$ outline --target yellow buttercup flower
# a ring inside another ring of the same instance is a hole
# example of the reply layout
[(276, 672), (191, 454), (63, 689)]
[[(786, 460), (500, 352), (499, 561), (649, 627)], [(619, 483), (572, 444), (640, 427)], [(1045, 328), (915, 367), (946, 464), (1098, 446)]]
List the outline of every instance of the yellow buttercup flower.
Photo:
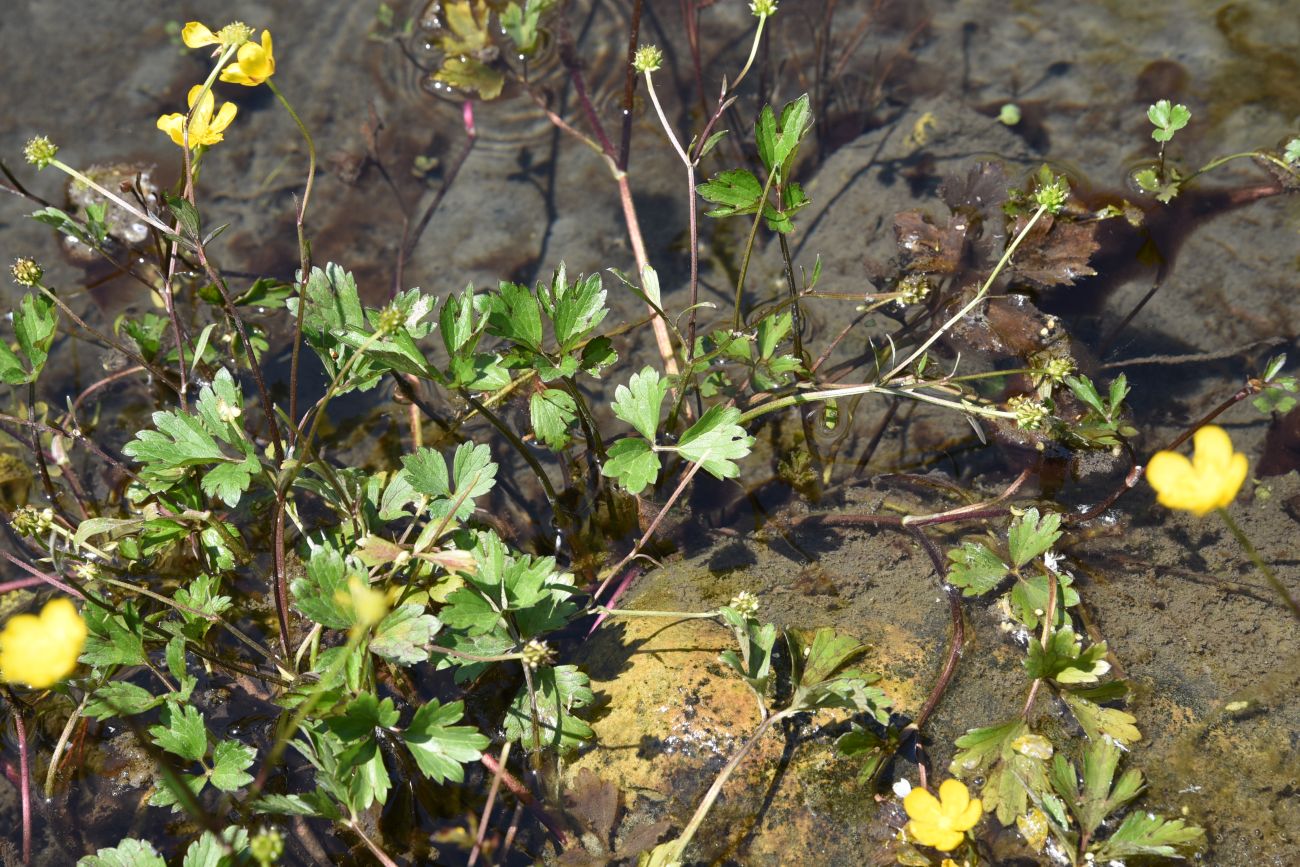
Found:
[(1188, 511), (1198, 516), (1228, 505), (1234, 500), (1247, 475), (1248, 461), (1244, 454), (1235, 453), (1229, 435), (1220, 427), (1208, 425), (1196, 431), (1193, 439), (1194, 453), (1191, 460), (1176, 452), (1160, 451), (1152, 457), (1146, 469), (1146, 478), (1157, 493), (1159, 502), (1168, 508)]
[(0, 634), (0, 680), (10, 683), (20, 683), (41, 689), (54, 685), (72, 673), (75, 668), (87, 634), (87, 628), (73, 603), (68, 598), (56, 598), (46, 604), (39, 615), (21, 614), (11, 617)]
[(348, 591), (338, 590), (335, 594), (335, 601), (344, 606), (351, 608), (356, 616), (356, 628), (364, 629), (379, 623), (388, 612), (388, 600), (384, 593), (371, 587), (358, 576), (352, 576), (349, 580)]
[(980, 799), (971, 799), (966, 785), (957, 779), (947, 779), (940, 785), (938, 798), (922, 788), (913, 788), (904, 799), (904, 807), (911, 821), (906, 826), (907, 832), (919, 843), (943, 851), (952, 851), (964, 840), (964, 832), (975, 826), (982, 816), (983, 809)]
[[(219, 143), (223, 140), (223, 133), (236, 116), (237, 108), (233, 103), (224, 103), (214, 118), (215, 97), (209, 89), (195, 108), (195, 101), (203, 90), (202, 86), (196, 84), (188, 93), (187, 102), (194, 110), (189, 123), (188, 136), (190, 148)], [(174, 113), (158, 118), (157, 127), (168, 134), (178, 146), (185, 147), (184, 135), (186, 114)]]
[(236, 62), (231, 64), (222, 70), (220, 77), (222, 81), (248, 86), (259, 86), (275, 73), (275, 62), (272, 51), (272, 38), (269, 31), (263, 30), (260, 45), (250, 41), (245, 43), (238, 49)]

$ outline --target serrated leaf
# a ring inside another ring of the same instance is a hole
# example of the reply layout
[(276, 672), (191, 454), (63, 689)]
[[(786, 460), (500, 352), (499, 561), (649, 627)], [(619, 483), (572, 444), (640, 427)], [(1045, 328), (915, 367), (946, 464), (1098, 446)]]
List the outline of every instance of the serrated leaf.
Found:
[(1031, 508), (1012, 523), (1008, 534), (1009, 550), (1014, 566), (1018, 569), (1049, 550), (1061, 535), (1059, 514), (1051, 513), (1040, 517), (1037, 508)]
[(433, 448), (422, 448), (410, 455), (402, 456), (403, 475), (414, 490), (433, 498), (429, 506), (429, 514), (437, 520), (451, 513), (454, 505), (456, 521), (464, 521), (472, 515), (475, 507), (474, 499), (485, 494), (495, 485), (497, 466), (492, 460), (490, 448), (484, 444), (461, 443), (452, 456), (450, 474), (444, 456)]
[(603, 369), (618, 360), (618, 354), (612, 347), (612, 343), (609, 338), (601, 336), (592, 339), (583, 348), (579, 357), (579, 367), (589, 375), (594, 377), (598, 376)]
[(143, 626), (136, 606), (131, 601), (120, 605), (120, 613), (115, 614), (97, 605), (87, 605), (82, 613), (89, 632), (79, 661), (96, 667), (105, 667), (111, 665), (139, 665), (144, 663), (143, 638)]
[(104, 720), (117, 716), (127, 716), (139, 714), (158, 706), (165, 702), (166, 696), (155, 696), (146, 689), (126, 681), (110, 681), (94, 691), (84, 710), (84, 715), (97, 720)]
[(660, 458), (649, 443), (639, 438), (625, 438), (616, 442), (608, 449), (606, 462), (601, 469), (602, 475), (616, 479), (628, 493), (637, 494), (656, 480), (660, 469)]
[(347, 801), (354, 811), (368, 810), (376, 800), (381, 804), (385, 803), (392, 783), (376, 741), (373, 737), (369, 737), (348, 747), (339, 757), (339, 772), (347, 787)]
[(966, 542), (959, 548), (948, 551), (946, 556), (951, 563), (947, 577), (949, 583), (962, 589), (965, 596), (976, 596), (981, 595), (995, 588), (1009, 573), (1009, 569), (994, 552), (982, 543)]
[(0, 341), (0, 379), (11, 384), (23, 384), (34, 381), (40, 374), (45, 364), (57, 330), (58, 316), (52, 301), (43, 295), (27, 293), (12, 312), (12, 320), (18, 345), (26, 364), (14, 353), (4, 341)]
[(1003, 754), (1011, 750), (1010, 744), (1016, 739), (1029, 731), (1027, 724), (1019, 718), (996, 726), (972, 729), (955, 741), (958, 751), (952, 760), (951, 771), (958, 776), (969, 776), (986, 769), (1000, 759)]
[(166, 751), (191, 762), (198, 762), (207, 753), (207, 732), (203, 717), (199, 710), (192, 705), (170, 702), (165, 705), (160, 718), (160, 724), (150, 727), (149, 732), (153, 737), (154, 743)]
[(402, 605), (389, 613), (376, 628), (370, 642), (370, 650), (381, 657), (402, 665), (412, 665), (428, 659), (427, 647), (441, 627), (440, 621), (432, 615), (426, 613), (421, 605)]
[(600, 273), (593, 273), (567, 285), (565, 268), (562, 262), (554, 277), (549, 293), (542, 296), (543, 305), (552, 321), (556, 339), (561, 352), (569, 353), (605, 318), (609, 311), (605, 304), (607, 292), (602, 288)]
[(463, 717), (464, 705), (460, 700), (443, 706), (435, 699), (418, 709), (410, 724), (401, 736), (420, 770), (437, 784), (449, 780), (459, 783), (464, 779), (463, 764), (481, 759), (483, 749), (491, 742), (472, 726), (453, 725)]
[(1124, 711), (1113, 708), (1107, 708), (1069, 691), (1062, 691), (1061, 695), (1075, 718), (1090, 740), (1095, 741), (1107, 736), (1116, 742), (1127, 745), (1141, 740), (1141, 734), (1136, 725), (1136, 718)]
[(229, 826), (222, 830), (220, 837), (210, 831), (206, 831), (187, 849), (181, 867), (230, 867), (243, 863), (248, 845), (248, 831), (238, 826)]
[(254, 455), (249, 455), (242, 461), (223, 461), (205, 471), (200, 478), (200, 486), (205, 494), (219, 498), (231, 509), (237, 506), (243, 492), (249, 488), (253, 476), (260, 471), (260, 463)]
[(530, 396), (530, 417), (532, 426), (537, 439), (553, 450), (558, 451), (567, 446), (571, 440), (569, 429), (577, 420), (577, 405), (571, 395), (559, 389), (547, 389), (541, 392), (536, 392)]
[(349, 577), (362, 577), (360, 570), (350, 568), (341, 553), (328, 545), (311, 545), (306, 565), (306, 575), (291, 582), (290, 589), (295, 605), (302, 614), (315, 622), (332, 629), (348, 629), (356, 622), (355, 613), (350, 603), (351, 596), (348, 590)]
[(711, 407), (682, 435), (675, 448), (687, 460), (700, 463), (703, 469), (720, 479), (733, 478), (739, 475), (739, 467), (733, 462), (748, 455), (754, 441), (737, 422), (741, 415), (740, 409), (719, 404)]
[(252, 747), (233, 740), (219, 741), (214, 748), (212, 761), (213, 767), (208, 780), (220, 791), (233, 792), (253, 781), (254, 777), (244, 771), (256, 761), (256, 750)]
[(166, 867), (166, 863), (149, 842), (132, 838), (125, 838), (115, 847), (99, 849), (95, 855), (84, 856), (77, 861), (77, 867)]
[(1203, 844), (1205, 836), (1203, 829), (1180, 818), (1171, 820), (1139, 810), (1127, 815), (1112, 835), (1106, 840), (1093, 845), (1089, 850), (1098, 864), (1126, 857), (1146, 855), (1154, 856), (1177, 857), (1180, 849), (1196, 847)]
[(146, 473), (156, 478), (174, 481), (180, 478), (185, 468), (223, 460), (224, 455), (213, 436), (207, 431), (198, 417), (188, 413), (159, 411), (152, 414), (156, 430), (142, 430), (123, 448), (123, 452), (144, 464)]
[[(1037, 629), (1042, 614), (1046, 611), (1049, 595), (1049, 575), (1037, 574), (1026, 578), (1022, 577), (1016, 581), (1009, 595), (1009, 600), (1014, 616), (1029, 629)], [(1073, 578), (1067, 573), (1052, 575), (1059, 583), (1059, 589), (1056, 608), (1056, 622), (1063, 622), (1065, 608), (1076, 606), (1079, 602), (1078, 593), (1072, 587)]]
[(532, 292), (524, 285), (504, 281), (499, 284), (498, 292), (492, 296), (492, 304), (489, 316), (488, 329), (491, 333), (520, 344), (536, 353), (541, 353), (543, 334), (540, 304)]
[(538, 746), (563, 754), (571, 752), (593, 736), (593, 731), (586, 723), (576, 717), (573, 712), (590, 704), (595, 699), (587, 676), (572, 665), (554, 667), (546, 666), (538, 668), (533, 677), (536, 694), (537, 719), (535, 726), (526, 684), (518, 693), (508, 709), (504, 725), (505, 737), (518, 742), (528, 751)]
[(633, 374), (628, 384), (616, 386), (612, 410), (617, 417), (629, 424), (648, 441), (654, 443), (659, 425), (663, 401), (670, 386), (653, 367), (646, 366), (638, 373)]
[(696, 187), (696, 191), (702, 198), (719, 206), (705, 213), (708, 217), (723, 217), (756, 213), (761, 203), (763, 186), (752, 173), (744, 169), (736, 169), (723, 172)]

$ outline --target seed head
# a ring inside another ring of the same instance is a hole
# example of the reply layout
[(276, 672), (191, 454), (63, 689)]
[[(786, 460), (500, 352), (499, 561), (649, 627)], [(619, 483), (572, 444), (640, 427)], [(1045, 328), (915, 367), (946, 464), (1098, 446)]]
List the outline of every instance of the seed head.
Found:
[(663, 53), (656, 45), (643, 45), (638, 48), (634, 55), (633, 64), (634, 70), (639, 73), (653, 73), (661, 68), (663, 61)]
[(51, 142), (47, 136), (37, 136), (29, 140), (24, 149), (24, 157), (30, 163), (36, 166), (38, 170), (44, 169), (53, 161), (58, 151), (58, 146)]
[(16, 259), (11, 268), (13, 279), (20, 285), (31, 288), (36, 287), (40, 282), (43, 276), (43, 267), (33, 259), (24, 257)]

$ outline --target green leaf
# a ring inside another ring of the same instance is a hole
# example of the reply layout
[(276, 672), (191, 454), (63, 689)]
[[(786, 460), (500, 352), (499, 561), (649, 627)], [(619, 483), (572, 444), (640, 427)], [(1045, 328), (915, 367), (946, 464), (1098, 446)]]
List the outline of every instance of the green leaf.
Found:
[(149, 842), (132, 838), (125, 838), (116, 847), (99, 849), (95, 855), (85, 856), (77, 860), (77, 867), (166, 867), (166, 863)]
[(785, 632), (792, 659), (792, 677), (798, 681), (790, 705), (810, 710), (825, 707), (839, 707), (857, 710), (869, 710), (879, 719), (889, 704), (881, 690), (867, 688), (869, 684), (879, 679), (876, 675), (867, 676), (847, 668), (867, 651), (868, 647), (850, 636), (841, 634), (826, 626), (815, 631), (809, 644), (800, 633), (790, 630)]
[(1090, 740), (1096, 741), (1106, 736), (1123, 745), (1135, 743), (1141, 739), (1140, 731), (1136, 726), (1136, 718), (1127, 712), (1113, 708), (1107, 708), (1070, 691), (1062, 691), (1061, 695), (1075, 718)]
[(1009, 569), (988, 546), (982, 543), (966, 542), (960, 548), (947, 551), (947, 557), (951, 563), (946, 581), (954, 586), (962, 588), (964, 596), (977, 596), (988, 592), (994, 588), (1007, 576)]
[(143, 646), (143, 624), (134, 602), (125, 602), (120, 607), (120, 614), (115, 614), (97, 605), (87, 605), (82, 613), (89, 632), (79, 661), (100, 668), (112, 665), (142, 665), (145, 661)]
[(238, 826), (229, 826), (222, 830), (220, 837), (210, 831), (206, 831), (187, 849), (181, 867), (233, 867), (233, 865), (247, 863), (248, 831)]
[(489, 315), (488, 329), (492, 333), (515, 342), (537, 353), (541, 353), (543, 334), (540, 304), (532, 292), (523, 285), (502, 281), (499, 286), (498, 293), (492, 296), (492, 305)]
[(1059, 514), (1051, 513), (1040, 517), (1037, 508), (1031, 508), (1012, 523), (1008, 534), (1009, 550), (1014, 566), (1018, 569), (1049, 550), (1061, 535)]
[(723, 217), (756, 213), (761, 205), (763, 186), (750, 171), (742, 169), (723, 171), (708, 181), (697, 186), (696, 191), (702, 198), (719, 206), (705, 213), (711, 217)]
[(347, 788), (347, 801), (352, 809), (359, 812), (369, 809), (376, 800), (381, 804), (385, 803), (392, 783), (376, 740), (371, 736), (352, 745), (339, 755), (339, 773)]
[(253, 476), (260, 471), (261, 465), (255, 456), (250, 455), (242, 461), (236, 462), (232, 461), (219, 463), (203, 473), (200, 479), (200, 486), (205, 494), (219, 498), (230, 508), (237, 506), (243, 492), (249, 488)]
[(1018, 718), (996, 726), (972, 729), (955, 741), (955, 745), (958, 749), (949, 770), (955, 775), (964, 777), (974, 775), (988, 768), (999, 760), (1004, 753), (1009, 751), (1011, 742), (1029, 732), (1028, 725)]
[(735, 671), (749, 686), (761, 702), (765, 700), (771, 676), (771, 656), (777, 634), (776, 625), (770, 624), (760, 625), (757, 621), (743, 616), (730, 607), (723, 607), (720, 612), (731, 627), (740, 645), (740, 653), (730, 650), (723, 651), (720, 656), (723, 662)]
[(376, 628), (370, 642), (370, 650), (381, 657), (402, 665), (412, 665), (428, 659), (427, 647), (442, 626), (438, 618), (424, 612), (423, 606), (410, 604), (398, 607), (389, 613)]
[(207, 732), (203, 717), (199, 710), (192, 705), (169, 702), (164, 707), (160, 719), (160, 724), (150, 727), (149, 731), (157, 745), (166, 751), (191, 762), (196, 762), (203, 758), (207, 751)]
[(718, 404), (711, 407), (680, 437), (676, 449), (684, 458), (692, 462), (699, 462), (704, 470), (720, 479), (733, 478), (739, 475), (739, 467), (733, 462), (748, 455), (754, 441), (737, 422), (741, 414), (739, 409)]
[(463, 764), (481, 759), (482, 752), (490, 743), (489, 739), (470, 726), (452, 725), (463, 718), (464, 704), (460, 700), (443, 706), (435, 699), (418, 709), (410, 724), (401, 736), (420, 770), (437, 784), (449, 780), (459, 783), (464, 779)]
[(1171, 104), (1169, 100), (1161, 99), (1149, 108), (1147, 114), (1149, 120), (1157, 128), (1150, 133), (1155, 141), (1163, 143), (1171, 140), (1175, 133), (1187, 126), (1191, 116), (1191, 112), (1184, 104)]
[(609, 338), (601, 336), (592, 339), (582, 348), (579, 358), (579, 367), (590, 376), (597, 377), (604, 368), (614, 363), (618, 358), (618, 354), (612, 347), (612, 343)]
[(771, 106), (764, 106), (755, 130), (756, 142), (760, 158), (769, 172), (777, 171), (780, 181), (786, 181), (789, 167), (800, 143), (811, 127), (812, 121), (809, 96), (805, 94), (783, 107), (779, 131)]
[(1205, 836), (1203, 829), (1180, 818), (1171, 820), (1139, 810), (1129, 813), (1109, 838), (1090, 847), (1089, 852), (1093, 854), (1096, 864), (1127, 857), (1147, 855), (1152, 856), (1178, 857), (1179, 849), (1197, 847), (1204, 844)]
[(1053, 679), (1062, 684), (1095, 682), (1111, 668), (1105, 660), (1106, 647), (1104, 642), (1090, 646), (1085, 652), (1081, 647), (1081, 642), (1071, 627), (1066, 626), (1050, 634), (1046, 648), (1038, 641), (1030, 641), (1024, 664), (1031, 678), (1040, 679)]
[(126, 681), (110, 681), (94, 691), (84, 711), (85, 715), (95, 720), (104, 720), (118, 716), (128, 716), (142, 713), (160, 705), (165, 701), (166, 696), (155, 696), (146, 689)]
[(259, 811), (278, 815), (321, 816), (326, 816), (317, 805), (324, 796), (318, 791), (312, 800), (302, 796), (294, 795), (266, 795), (257, 800), (254, 805)]
[(183, 476), (187, 468), (225, 460), (225, 456), (198, 416), (182, 412), (157, 411), (152, 415), (156, 430), (142, 430), (122, 449), (125, 454), (141, 462), (144, 466), (142, 475), (154, 491), (164, 490)]
[[(1046, 610), (1049, 596), (1049, 575), (1037, 574), (1026, 578), (1022, 577), (1016, 581), (1009, 595), (1009, 600), (1013, 615), (1030, 630), (1037, 629), (1040, 618)], [(1053, 575), (1054, 580), (1060, 582), (1056, 608), (1056, 622), (1063, 622), (1065, 609), (1079, 604), (1079, 595), (1071, 586), (1073, 579), (1067, 572)]]
[(306, 563), (306, 575), (291, 581), (290, 589), (295, 605), (304, 616), (330, 629), (348, 629), (356, 622), (355, 614), (350, 603), (351, 597), (348, 586), (350, 576), (366, 581), (363, 570), (346, 562), (341, 553), (326, 543), (316, 544), (309, 542), (309, 552)]
[(607, 294), (602, 285), (599, 273), (589, 275), (567, 285), (565, 267), (562, 262), (554, 276), (549, 292), (540, 293), (542, 304), (552, 321), (555, 334), (561, 352), (569, 353), (605, 318), (609, 311), (605, 304)]
[(648, 441), (654, 442), (659, 425), (663, 401), (669, 389), (669, 382), (661, 379), (659, 373), (652, 367), (646, 366), (638, 373), (634, 373), (626, 386), (620, 384), (616, 389), (612, 409), (616, 416), (629, 424)]
[(567, 392), (557, 389), (547, 389), (541, 392), (534, 392), (530, 399), (530, 414), (532, 426), (537, 439), (553, 450), (558, 451), (567, 446), (571, 440), (569, 429), (577, 421), (577, 404)]
[(391, 698), (385, 698), (381, 701), (372, 693), (367, 692), (358, 696), (349, 703), (341, 716), (333, 717), (326, 721), (329, 730), (346, 742), (373, 737), (376, 728), (392, 728), (398, 721), (399, 715)]
[(4, 342), (0, 340), (0, 379), (11, 384), (23, 384), (35, 381), (44, 367), (57, 330), (58, 317), (53, 302), (45, 296), (28, 293), (20, 301), (12, 316), (13, 325), (18, 345), (26, 364)]
[[(320, 359), (331, 379), (335, 379), (357, 350), (346, 338), (350, 334), (367, 333), (368, 327), (355, 280), (351, 274), (336, 264), (330, 263), (323, 269), (314, 266), (307, 281), (303, 299), (289, 298), (287, 305), (290, 313), (297, 316), (299, 303), (303, 303), (303, 334)], [(351, 365), (347, 384), (342, 384), (336, 393), (343, 394), (355, 389), (364, 391), (376, 385), (382, 373), (370, 358), (359, 358)]]
[(501, 612), (491, 601), (480, 592), (469, 588), (459, 588), (448, 596), (445, 607), (440, 610), (440, 618), (445, 625), (453, 629), (462, 630), (471, 635), (482, 635), (493, 631), (501, 621)]
[(213, 786), (222, 791), (233, 792), (253, 781), (253, 776), (245, 772), (256, 760), (256, 750), (252, 747), (233, 740), (225, 740), (217, 743), (213, 751), (212, 768), (209, 779)]
[(464, 521), (472, 515), (475, 507), (474, 499), (489, 492), (495, 483), (497, 465), (493, 462), (488, 445), (468, 443), (459, 444), (452, 458), (450, 473), (444, 457), (434, 448), (422, 448), (410, 455), (402, 456), (403, 475), (414, 490), (433, 498), (428, 508), (431, 518), (440, 519), (450, 514), (455, 506), (455, 520)]
[(616, 479), (628, 493), (637, 494), (656, 480), (660, 467), (660, 458), (653, 450), (651, 444), (640, 438), (625, 438), (615, 442), (607, 451), (607, 460), (601, 469), (603, 475)]
[(593, 736), (593, 730), (572, 712), (588, 705), (595, 699), (587, 676), (572, 665), (554, 667), (542, 666), (534, 673), (533, 680), (536, 691), (537, 720), (535, 725), (526, 684), (518, 693), (508, 709), (504, 725), (505, 736), (520, 743), (528, 751), (538, 746), (563, 754), (571, 752)]
[(1106, 409), (1094, 385), (1090, 379), (1084, 376), (1067, 376), (1064, 381), (1074, 395), (1102, 417), (1106, 417)]

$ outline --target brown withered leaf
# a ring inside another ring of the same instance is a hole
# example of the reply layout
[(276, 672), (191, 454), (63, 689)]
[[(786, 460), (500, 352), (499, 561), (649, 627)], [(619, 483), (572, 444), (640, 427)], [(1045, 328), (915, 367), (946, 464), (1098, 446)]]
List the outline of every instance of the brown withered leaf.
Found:
[(580, 823), (600, 840), (601, 845), (608, 850), (617, 817), (619, 805), (619, 792), (617, 786), (602, 780), (588, 768), (582, 768), (578, 774), (573, 786), (566, 794), (566, 801), (571, 812)]
[(917, 211), (906, 211), (895, 214), (894, 225), (896, 241), (900, 250), (904, 253), (909, 269), (916, 272), (939, 274), (949, 274), (956, 271), (961, 260), (964, 247), (968, 220), (965, 216), (956, 214), (951, 217), (947, 226), (939, 227), (928, 216)]
[[(1043, 288), (1061, 285), (1072, 285), (1076, 279), (1097, 274), (1088, 264), (1092, 255), (1099, 247), (1096, 237), (1097, 225), (1095, 221), (1084, 222), (1062, 221), (1054, 219), (1049, 215), (1044, 215), (1021, 244), (1009, 269), (1017, 277)], [(1017, 218), (1013, 231), (1017, 234), (1021, 231), (1027, 218)]]

